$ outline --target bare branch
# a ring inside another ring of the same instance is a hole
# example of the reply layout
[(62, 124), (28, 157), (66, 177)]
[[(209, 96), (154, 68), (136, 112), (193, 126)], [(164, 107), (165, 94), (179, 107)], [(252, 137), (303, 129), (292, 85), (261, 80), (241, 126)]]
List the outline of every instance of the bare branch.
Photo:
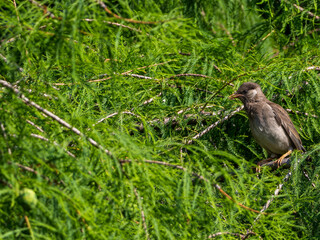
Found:
[(125, 74), (125, 75), (138, 78), (142, 79), (146, 79), (155, 80), (159, 81), (159, 79), (156, 79), (151, 77), (135, 74)]
[(60, 124), (69, 129), (78, 135), (87, 139), (91, 144), (92, 145), (108, 154), (110, 156), (112, 156), (112, 153), (94, 140), (92, 138), (88, 137), (79, 130), (68, 123), (51, 112), (43, 108), (23, 95), (18, 89), (14, 87), (8, 82), (4, 80), (0, 80), (0, 84), (1, 84), (6, 87), (12, 89), (17, 96), (21, 99), (22, 99), (24, 103), (32, 106), (41, 112), (50, 117), (54, 120), (58, 122)]
[(197, 77), (208, 78), (213, 78), (213, 77), (201, 74), (187, 73), (183, 73), (185, 74), (180, 74), (174, 75), (168, 78), (171, 79), (176, 77), (189, 76)]
[(226, 32), (227, 35), (232, 42), (233, 46), (236, 46), (236, 43), (233, 38), (231, 34), (225, 27), (223, 24), (220, 23), (218, 24), (222, 30)]
[[(7, 142), (7, 137), (6, 130), (2, 122), (0, 122), (0, 126), (3, 134), (3, 136), (6, 142)], [(8, 154), (11, 155), (12, 153), (11, 148), (8, 146)], [(8, 143), (6, 144), (8, 145)]]
[[(31, 133), (31, 136), (42, 140), (45, 141), (49, 142), (49, 139), (46, 138), (40, 135), (35, 134)], [(74, 158), (76, 158), (76, 156), (72, 153), (65, 149), (63, 150), (70, 156)], [(62, 147), (55, 141), (54, 140), (53, 144), (59, 147)]]
[[(310, 16), (316, 18), (314, 19), (320, 20), (320, 17), (311, 12), (307, 10), (306, 10), (300, 6), (296, 4), (293, 4), (294, 7), (303, 12), (304, 11)], [(287, 0), (286, 2), (288, 2)]]
[[(135, 28), (127, 26), (126, 25), (114, 22), (106, 21), (102, 21), (103, 23), (107, 23), (107, 24), (121, 27), (129, 29), (133, 31), (137, 31), (136, 32), (147, 34), (146, 35), (151, 37), (151, 35), (147, 33), (142, 32), (140, 29)], [(94, 19), (82, 19), (83, 21), (92, 22), (97, 21)]]
[(302, 112), (290, 109), (286, 109), (287, 112), (292, 113), (299, 114), (307, 116), (310, 116), (314, 118), (318, 118), (318, 116), (316, 115), (310, 115), (307, 113)]
[[(42, 5), (36, 1), (34, 0), (29, 0), (30, 2), (43, 10), (45, 14), (48, 14), (51, 18), (55, 19), (56, 17), (54, 14), (49, 11), (48, 11), (46, 6)], [(62, 18), (57, 18), (60, 19)]]
[(26, 120), (26, 122), (38, 129), (39, 131), (43, 133), (44, 132), (41, 128), (41, 127), (38, 126), (31, 121), (30, 120)]
[[(14, 162), (8, 161), (8, 164), (13, 165), (15, 165), (24, 170), (35, 174), (35, 175), (39, 175), (40, 174), (37, 171), (27, 166), (25, 166), (21, 164)], [(48, 181), (50, 181), (50, 180), (47, 176), (41, 175), (40, 176), (43, 178)]]
[[(132, 72), (136, 70), (139, 70), (147, 68), (156, 66), (163, 65), (172, 61), (174, 60), (170, 60), (168, 61), (154, 64), (141, 67), (134, 69), (121, 73), (119, 74), (122, 75), (127, 75)], [(109, 76), (109, 77), (101, 79), (88, 80), (88, 82), (100, 82), (111, 79), (112, 77), (113, 76)], [(61, 83), (55, 83), (52, 85), (59, 85), (64, 86), (62, 85), (67, 85), (69, 84)], [(140, 75), (133, 75), (136, 76), (142, 76)]]
[(225, 235), (231, 235), (239, 237), (241, 237), (242, 239), (243, 235), (238, 233), (224, 232), (219, 232), (208, 236), (208, 238), (214, 238), (218, 236)]
[[(119, 112), (114, 112), (116, 113), (113, 113), (99, 120), (97, 123), (93, 124), (93, 126), (97, 125), (98, 123), (102, 122), (107, 119), (112, 117), (118, 115), (120, 113)], [(136, 117), (140, 119), (141, 118), (140, 116), (128, 111), (123, 111), (122, 113), (121, 111), (120, 114), (128, 114)]]
[(308, 67), (305, 69), (306, 71), (313, 70), (320, 71), (320, 67), (318, 66), (312, 66)]
[(143, 102), (143, 105), (146, 105), (152, 102), (153, 102), (155, 97), (160, 97), (162, 94), (162, 92), (160, 93), (154, 97), (151, 98)]
[(260, 211), (260, 213), (255, 219), (251, 227), (251, 229), (253, 228), (254, 224), (258, 222), (261, 216), (261, 214), (265, 214), (265, 212), (269, 207), (271, 203), (277, 195), (278, 195), (282, 188), (285, 182), (287, 182), (292, 174), (290, 170), (283, 179), (281, 184), (279, 184), (274, 193), (271, 197), (263, 207)]
[[(0, 58), (2, 58), (5, 63), (9, 64), (9, 62), (7, 58), (0, 53)], [(16, 67), (17, 67), (20, 72), (23, 72), (24, 70), (24, 69), (20, 67), (16, 64), (14, 63)]]
[(201, 137), (207, 133), (212, 129), (216, 127), (219, 124), (227, 120), (238, 112), (242, 110), (244, 107), (245, 106), (240, 106), (242, 107), (239, 107), (228, 115), (221, 119), (217, 121), (213, 124), (211, 125), (207, 128), (195, 136), (190, 140), (186, 143), (188, 144), (192, 144), (194, 141), (195, 140)]
[(137, 197), (138, 202), (141, 214), (141, 218), (142, 218), (143, 225), (145, 232), (147, 240), (151, 240), (150, 239), (146, 223), (145, 216), (144, 212), (142, 208), (141, 198), (140, 198), (136, 188), (134, 188), (134, 192), (136, 197)]
[(162, 22), (155, 22), (141, 21), (132, 19), (124, 18), (115, 14), (116, 13), (111, 12), (104, 3), (104, 2), (100, 0), (96, 0), (97, 3), (108, 13), (114, 17), (118, 19), (120, 19), (128, 22), (142, 24), (157, 24)]

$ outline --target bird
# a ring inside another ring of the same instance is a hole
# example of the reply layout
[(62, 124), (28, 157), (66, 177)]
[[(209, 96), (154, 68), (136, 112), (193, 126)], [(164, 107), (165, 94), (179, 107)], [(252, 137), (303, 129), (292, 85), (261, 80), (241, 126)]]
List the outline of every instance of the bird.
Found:
[(269, 158), (258, 163), (259, 166), (273, 159), (277, 158), (278, 168), (281, 164), (281, 161), (290, 154), (295, 149), (305, 152), (306, 151), (302, 144), (300, 137), (296, 129), (287, 112), (280, 105), (268, 100), (262, 91), (259, 84), (252, 82), (244, 82), (234, 94), (229, 97), (233, 99), (237, 98), (241, 100), (244, 105), (244, 108), (248, 117), (251, 131), (254, 138), (259, 145), (267, 151)]

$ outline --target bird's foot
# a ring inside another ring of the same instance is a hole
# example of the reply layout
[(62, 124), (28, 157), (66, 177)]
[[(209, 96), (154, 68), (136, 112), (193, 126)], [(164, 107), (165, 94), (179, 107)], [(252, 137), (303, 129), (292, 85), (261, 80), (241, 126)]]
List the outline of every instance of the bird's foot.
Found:
[(260, 161), (257, 163), (256, 172), (260, 173), (261, 171), (261, 166), (262, 166), (267, 163), (274, 159), (276, 157), (271, 157)]
[(276, 161), (279, 169), (280, 165), (281, 167), (281, 163), (283, 160), (284, 159), (293, 152), (291, 151), (293, 150), (290, 150), (284, 154), (277, 160)]

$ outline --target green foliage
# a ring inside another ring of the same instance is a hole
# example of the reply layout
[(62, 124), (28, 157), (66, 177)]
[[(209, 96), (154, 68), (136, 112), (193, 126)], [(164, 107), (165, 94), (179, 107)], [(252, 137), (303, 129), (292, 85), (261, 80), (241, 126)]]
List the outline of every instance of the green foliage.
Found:
[[(78, 129), (82, 134), (77, 134), (23, 101), (16, 93), (2, 85), (0, 89), (0, 239), (203, 239), (217, 233), (226, 233), (215, 237), (223, 239), (240, 238), (229, 233), (245, 235), (249, 231), (254, 232), (247, 237), (254, 239), (317, 239), (320, 235), (319, 152), (320, 128), (319, 45), (320, 5), (318, 1), (235, 0), (171, 1), (112, 1), (105, 3), (111, 15), (95, 0), (39, 1), (5, 0), (0, 2), (0, 78), (12, 84), (28, 98)], [(228, 96), (245, 81), (255, 81), (261, 85), (268, 98), (291, 110), (291, 117), (308, 152), (304, 155), (296, 151), (292, 156), (291, 177), (263, 215), (256, 221), (257, 213), (242, 208), (224, 196), (214, 187), (216, 183), (237, 202), (260, 211), (270, 198), (289, 170), (281, 169), (274, 171), (264, 168), (258, 177), (254, 170), (256, 162), (265, 158), (267, 154), (252, 140), (246, 115), (241, 112), (218, 124), (207, 133), (187, 145), (189, 140), (240, 106), (240, 102), (228, 100)], [(26, 207), (20, 196), (27, 189), (36, 200)], [(157, 161), (185, 167), (185, 171), (166, 165), (151, 163), (145, 160)], [(92, 145), (91, 138), (113, 154), (108, 154)], [(208, 181), (200, 180), (193, 172), (205, 177)], [(201, 112), (206, 105), (204, 111), (216, 114), (206, 115)], [(304, 176), (303, 171), (309, 173), (310, 181)], [(306, 160), (307, 155), (312, 155), (312, 160)]]

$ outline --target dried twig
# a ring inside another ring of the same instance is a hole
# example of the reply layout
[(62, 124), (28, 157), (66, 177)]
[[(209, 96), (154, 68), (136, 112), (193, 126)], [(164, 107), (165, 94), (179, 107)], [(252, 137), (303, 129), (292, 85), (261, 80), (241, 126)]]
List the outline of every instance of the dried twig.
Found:
[[(0, 58), (2, 58), (5, 63), (9, 64), (9, 62), (7, 58), (0, 53)], [(24, 69), (20, 67), (15, 63), (14, 63), (17, 68), (21, 73), (22, 71), (23, 73)]]
[[(121, 73), (119, 74), (122, 75), (127, 75), (132, 72), (136, 70), (139, 70), (147, 68), (156, 66), (163, 65), (172, 61), (174, 60), (170, 60), (168, 61), (154, 64), (141, 67), (134, 69)], [(100, 82), (111, 79), (112, 77), (113, 76), (109, 76), (109, 77), (101, 79), (88, 80), (88, 82)], [(53, 83), (53, 85), (57, 85), (64, 86), (69, 84), (63, 83)], [(136, 74), (135, 76), (137, 76)], [(141, 76), (140, 74), (139, 76)]]
[(125, 74), (125, 75), (138, 78), (142, 79), (155, 80), (159, 81), (159, 79), (156, 79), (151, 77), (135, 74)]
[(179, 51), (178, 53), (181, 55), (190, 56), (192, 54), (190, 53), (186, 53)]
[[(241, 238), (241, 240), (247, 239), (250, 235), (257, 235), (256, 233), (252, 232), (248, 232), (245, 234), (234, 233), (228, 232), (219, 232), (208, 236), (208, 238), (214, 238), (218, 236), (225, 235), (231, 235), (236, 236)], [(263, 238), (259, 236), (259, 239), (261, 239)]]
[(252, 51), (257, 45), (264, 41), (270, 36), (271, 36), (271, 34), (275, 31), (273, 30), (269, 33), (255, 44), (248, 50), (248, 52)]
[[(4, 140), (7, 141), (7, 137), (6, 130), (2, 122), (0, 122), (0, 126), (3, 134)], [(11, 148), (8, 146), (8, 154), (11, 155), (12, 153)], [(6, 144), (8, 145), (8, 143)]]
[(292, 113), (299, 114), (307, 116), (310, 116), (314, 118), (318, 118), (318, 116), (316, 115), (310, 115), (307, 113), (294, 110), (290, 109), (286, 109), (287, 112)]
[(140, 198), (136, 188), (134, 188), (134, 193), (137, 198), (141, 214), (141, 218), (142, 218), (143, 225), (145, 232), (147, 240), (151, 240), (150, 239), (146, 223), (145, 216), (144, 212), (142, 207), (141, 198)]
[(261, 214), (265, 214), (265, 212), (269, 207), (271, 203), (277, 195), (278, 195), (282, 188), (285, 182), (287, 182), (291, 175), (292, 175), (290, 170), (283, 179), (281, 184), (279, 184), (273, 195), (271, 197), (263, 207), (260, 211), (260, 213), (255, 219), (252, 226), (251, 227), (252, 230), (254, 224), (260, 219), (261, 215)]
[(201, 132), (193, 137), (192, 139), (187, 142), (187, 144), (192, 144), (194, 141), (195, 140), (201, 137), (207, 133), (212, 129), (218, 125), (219, 124), (227, 120), (238, 112), (242, 110), (244, 107), (245, 106), (240, 106), (242, 107), (239, 107), (235, 110), (223, 118), (217, 121)]
[[(40, 135), (35, 134), (31, 133), (31, 135), (32, 137), (37, 138), (44, 141), (49, 142), (49, 139), (46, 138)], [(73, 158), (76, 158), (76, 156), (72, 153), (65, 149), (64, 150), (67, 154)], [(55, 141), (54, 140), (53, 144), (59, 147), (62, 147)]]
[(33, 231), (28, 217), (29, 216), (25, 215), (24, 218), (26, 222), (27, 226), (29, 230), (31, 239), (35, 239)]
[(18, 89), (13, 86), (8, 82), (4, 80), (0, 80), (0, 84), (1, 84), (6, 87), (13, 90), (15, 94), (27, 104), (32, 106), (41, 112), (50, 117), (54, 120), (56, 121), (60, 124), (69, 129), (78, 135), (87, 139), (90, 143), (92, 145), (108, 154), (110, 156), (112, 156), (112, 153), (94, 140), (92, 138), (88, 137), (79, 130), (68, 123), (51, 112), (43, 108), (36, 103), (30, 100), (21, 93)]
[(159, 97), (162, 95), (162, 92), (160, 93), (154, 97), (151, 98), (143, 102), (142, 105), (146, 105), (154, 101), (154, 98)]
[(27, 166), (25, 166), (21, 164), (14, 162), (8, 161), (8, 164), (13, 165), (15, 165), (20, 168), (24, 170), (35, 174), (35, 175), (39, 175), (46, 180), (50, 182), (50, 180), (47, 176), (41, 175), (35, 170)]
[(99, 0), (96, 0), (97, 3), (108, 13), (114, 17), (118, 19), (120, 19), (128, 22), (142, 24), (157, 24), (162, 22), (155, 22), (141, 21), (132, 19), (124, 18), (118, 15), (117, 15), (109, 10), (107, 6), (105, 5), (103, 1)]
[[(311, 12), (307, 10), (306, 10), (300, 6), (296, 4), (293, 4), (294, 7), (303, 12), (304, 11), (310, 16), (316, 18), (314, 19), (320, 20), (320, 17)], [(285, 0), (287, 3), (289, 2)]]
[(141, 117), (138, 115), (128, 111), (124, 111), (122, 112), (116, 112), (109, 115), (99, 120), (97, 123), (93, 124), (93, 126), (97, 125), (98, 123), (102, 122), (107, 119), (117, 115), (120, 114), (126, 114), (134, 116), (140, 119)]
[(29, 120), (27, 120), (25, 121), (39, 130), (39, 131), (43, 133), (44, 132), (41, 127), (37, 126), (36, 124)]
[[(253, 212), (262, 214), (266, 214), (267, 213), (262, 213), (258, 211), (243, 205), (232, 198), (232, 197), (222, 190), (222, 188), (217, 184), (213, 183), (201, 175), (197, 173), (193, 172), (191, 172), (191, 174), (199, 179), (204, 181), (208, 183), (213, 185), (220, 193), (239, 206), (245, 209)], [(185, 167), (178, 165), (170, 164), (165, 162), (150, 160), (142, 160), (143, 162), (153, 164), (161, 165), (166, 166), (184, 171), (184, 172), (188, 172), (188, 168), (187, 170)], [(131, 163), (135, 161), (128, 159), (119, 160), (119, 162), (123, 164), (126, 163)]]
[[(41, 4), (34, 0), (29, 0), (30, 2), (43, 10), (45, 14), (48, 14), (51, 18), (55, 19), (56, 17), (54, 14), (47, 10), (47, 7), (45, 5), (41, 5)], [(58, 17), (58, 19), (63, 19), (60, 17)]]
[(17, 17), (18, 22), (20, 23), (20, 20), (17, 8), (16, 2), (17, 1), (13, 0), (13, 5), (14, 3), (15, 10)]
[(304, 70), (306, 71), (313, 70), (320, 71), (320, 67), (318, 66), (312, 66), (308, 67)]
[(233, 46), (236, 46), (236, 41), (235, 43), (234, 39), (231, 34), (225, 27), (223, 24), (220, 23), (218, 24), (222, 30), (226, 32), (227, 35), (232, 42)]
[(213, 77), (201, 74), (187, 73), (183, 73), (185, 74), (180, 74), (174, 75), (168, 78), (169, 79), (176, 78), (174, 77), (189, 76), (197, 77), (208, 78), (213, 78)]
[(238, 233), (224, 232), (219, 232), (208, 236), (208, 238), (214, 238), (218, 236), (225, 235), (231, 235), (239, 237), (242, 237), (243, 235)]
[[(106, 21), (102, 21), (103, 23), (107, 23), (107, 24), (121, 27), (129, 29), (133, 31), (136, 31), (137, 32), (146, 34), (147, 36), (151, 36), (149, 33), (145, 33), (143, 32), (139, 29), (124, 25), (125, 24), (122, 24), (114, 22)], [(92, 22), (97, 21), (94, 19), (82, 19), (83, 21)]]

